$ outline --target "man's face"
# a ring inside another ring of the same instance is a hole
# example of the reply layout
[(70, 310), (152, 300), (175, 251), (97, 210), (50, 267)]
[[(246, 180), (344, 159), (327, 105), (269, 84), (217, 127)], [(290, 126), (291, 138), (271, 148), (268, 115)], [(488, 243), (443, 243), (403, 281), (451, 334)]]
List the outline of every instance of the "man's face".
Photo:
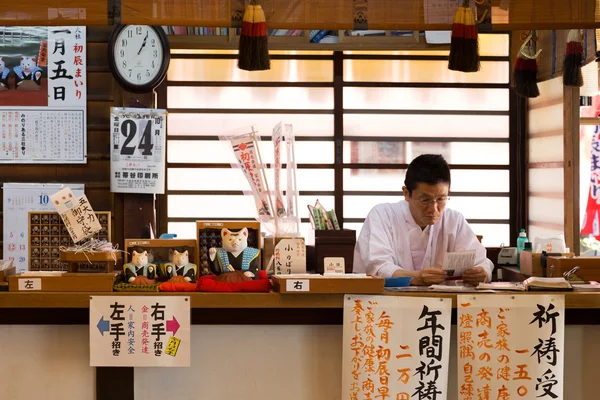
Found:
[(449, 185), (445, 183), (441, 183), (433, 185), (422, 183), (418, 183), (416, 188), (410, 194), (406, 187), (403, 188), (405, 199), (409, 204), (410, 211), (416, 223), (423, 229), (428, 225), (433, 225), (439, 221), (446, 206), (449, 192)]

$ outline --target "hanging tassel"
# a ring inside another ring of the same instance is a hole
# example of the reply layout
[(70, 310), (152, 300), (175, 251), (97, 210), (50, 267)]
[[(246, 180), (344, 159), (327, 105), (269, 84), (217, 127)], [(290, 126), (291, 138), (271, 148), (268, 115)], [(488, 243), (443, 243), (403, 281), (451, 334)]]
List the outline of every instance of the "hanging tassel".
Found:
[(238, 57), (238, 68), (244, 70), (250, 71), (252, 67), (253, 33), (254, 6), (250, 4), (246, 6), (243, 18), (239, 42)]
[(583, 48), (580, 30), (578, 29), (573, 29), (569, 31), (567, 38), (567, 46), (563, 63), (563, 82), (565, 86), (579, 87), (583, 86), (582, 66), (583, 58)]
[(268, 35), (264, 11), (260, 5), (254, 6), (253, 25), (253, 34), (252, 55), (251, 64), (252, 70), (258, 71), (263, 70), (270, 70), (270, 59), (268, 47)]
[(475, 23), (475, 17), (472, 10), (469, 5), (469, 0), (464, 0), (462, 6), (458, 8), (454, 20), (452, 32), (448, 69), (463, 72), (477, 72), (480, 68), (480, 62), (478, 44), (478, 36), (477, 27)]
[(534, 98), (540, 95), (537, 83), (537, 63), (536, 58), (539, 53), (535, 54), (532, 46), (528, 43), (528, 39), (520, 49), (515, 65), (513, 79), (515, 92), (522, 97)]

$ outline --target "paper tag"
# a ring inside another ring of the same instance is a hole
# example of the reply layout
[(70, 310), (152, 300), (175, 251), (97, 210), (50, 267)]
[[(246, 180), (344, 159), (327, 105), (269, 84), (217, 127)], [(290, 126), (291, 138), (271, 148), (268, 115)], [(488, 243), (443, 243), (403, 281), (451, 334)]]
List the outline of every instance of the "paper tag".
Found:
[(82, 195), (77, 201), (78, 205), (65, 213), (61, 215), (64, 224), (74, 243), (77, 243), (93, 235), (102, 229), (97, 217), (92, 208), (85, 195)]
[(324, 257), (324, 274), (345, 274), (345, 259), (342, 257)]
[(289, 292), (309, 292), (310, 290), (310, 281), (308, 280), (285, 279), (286, 283), (286, 291)]
[(77, 205), (77, 198), (69, 187), (67, 187), (50, 196), (50, 198), (57, 212), (61, 215), (68, 211)]
[(42, 287), (41, 278), (20, 278), (22, 279), (18, 279), (18, 290), (21, 291), (41, 291)]
[(450, 252), (445, 254), (442, 269), (447, 271), (448, 276), (452, 276), (457, 277), (462, 275), (464, 271), (474, 266), (475, 258), (475, 250), (466, 250), (468, 251), (456, 252)]
[(173, 336), (173, 337), (169, 338), (165, 352), (165, 354), (169, 355), (170, 356), (175, 357), (177, 353), (177, 351), (181, 342), (181, 340)]

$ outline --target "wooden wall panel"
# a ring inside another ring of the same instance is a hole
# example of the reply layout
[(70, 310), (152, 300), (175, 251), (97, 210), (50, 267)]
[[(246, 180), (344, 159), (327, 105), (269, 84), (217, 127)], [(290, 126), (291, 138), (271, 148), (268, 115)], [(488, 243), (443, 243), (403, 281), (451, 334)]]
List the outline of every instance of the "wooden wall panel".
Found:
[[(122, 232), (123, 220), (122, 208), (115, 207), (113, 196), (110, 192), (110, 152), (109, 119), (110, 107), (114, 105), (116, 84), (109, 70), (107, 60), (107, 43), (112, 27), (88, 27), (87, 32), (88, 43), (87, 64), (88, 69), (87, 78), (87, 148), (88, 160), (87, 164), (71, 165), (60, 164), (44, 165), (20, 165), (0, 164), (0, 176), (3, 182), (54, 182), (58, 183), (69, 182), (81, 182), (86, 184), (86, 194), (93, 207), (96, 211), (112, 211), (113, 240), (122, 248), (123, 244), (123, 236)], [(2, 248), (2, 233), (0, 228), (0, 259)]]

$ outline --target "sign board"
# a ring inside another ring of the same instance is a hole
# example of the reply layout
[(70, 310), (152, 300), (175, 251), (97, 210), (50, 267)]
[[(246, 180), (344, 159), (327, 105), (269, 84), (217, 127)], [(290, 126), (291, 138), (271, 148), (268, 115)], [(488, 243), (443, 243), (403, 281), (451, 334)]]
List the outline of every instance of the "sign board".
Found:
[(448, 368), (450, 344), (451, 314), (452, 302), (450, 298), (414, 298), (391, 296), (368, 296), (346, 295), (344, 300), (342, 394), (342, 399), (385, 399), (394, 400), (430, 399), (443, 400), (447, 399)]
[(128, 108), (112, 108), (111, 110), (111, 192), (126, 193), (138, 193), (163, 194), (165, 190), (166, 110), (156, 109)]
[(190, 367), (190, 296), (90, 296), (90, 366), (167, 367)]
[(520, 399), (563, 399), (564, 331), (564, 295), (502, 295), (496, 294), (491, 296), (481, 295), (458, 296), (457, 326), (458, 350), (458, 380), (459, 398)]

